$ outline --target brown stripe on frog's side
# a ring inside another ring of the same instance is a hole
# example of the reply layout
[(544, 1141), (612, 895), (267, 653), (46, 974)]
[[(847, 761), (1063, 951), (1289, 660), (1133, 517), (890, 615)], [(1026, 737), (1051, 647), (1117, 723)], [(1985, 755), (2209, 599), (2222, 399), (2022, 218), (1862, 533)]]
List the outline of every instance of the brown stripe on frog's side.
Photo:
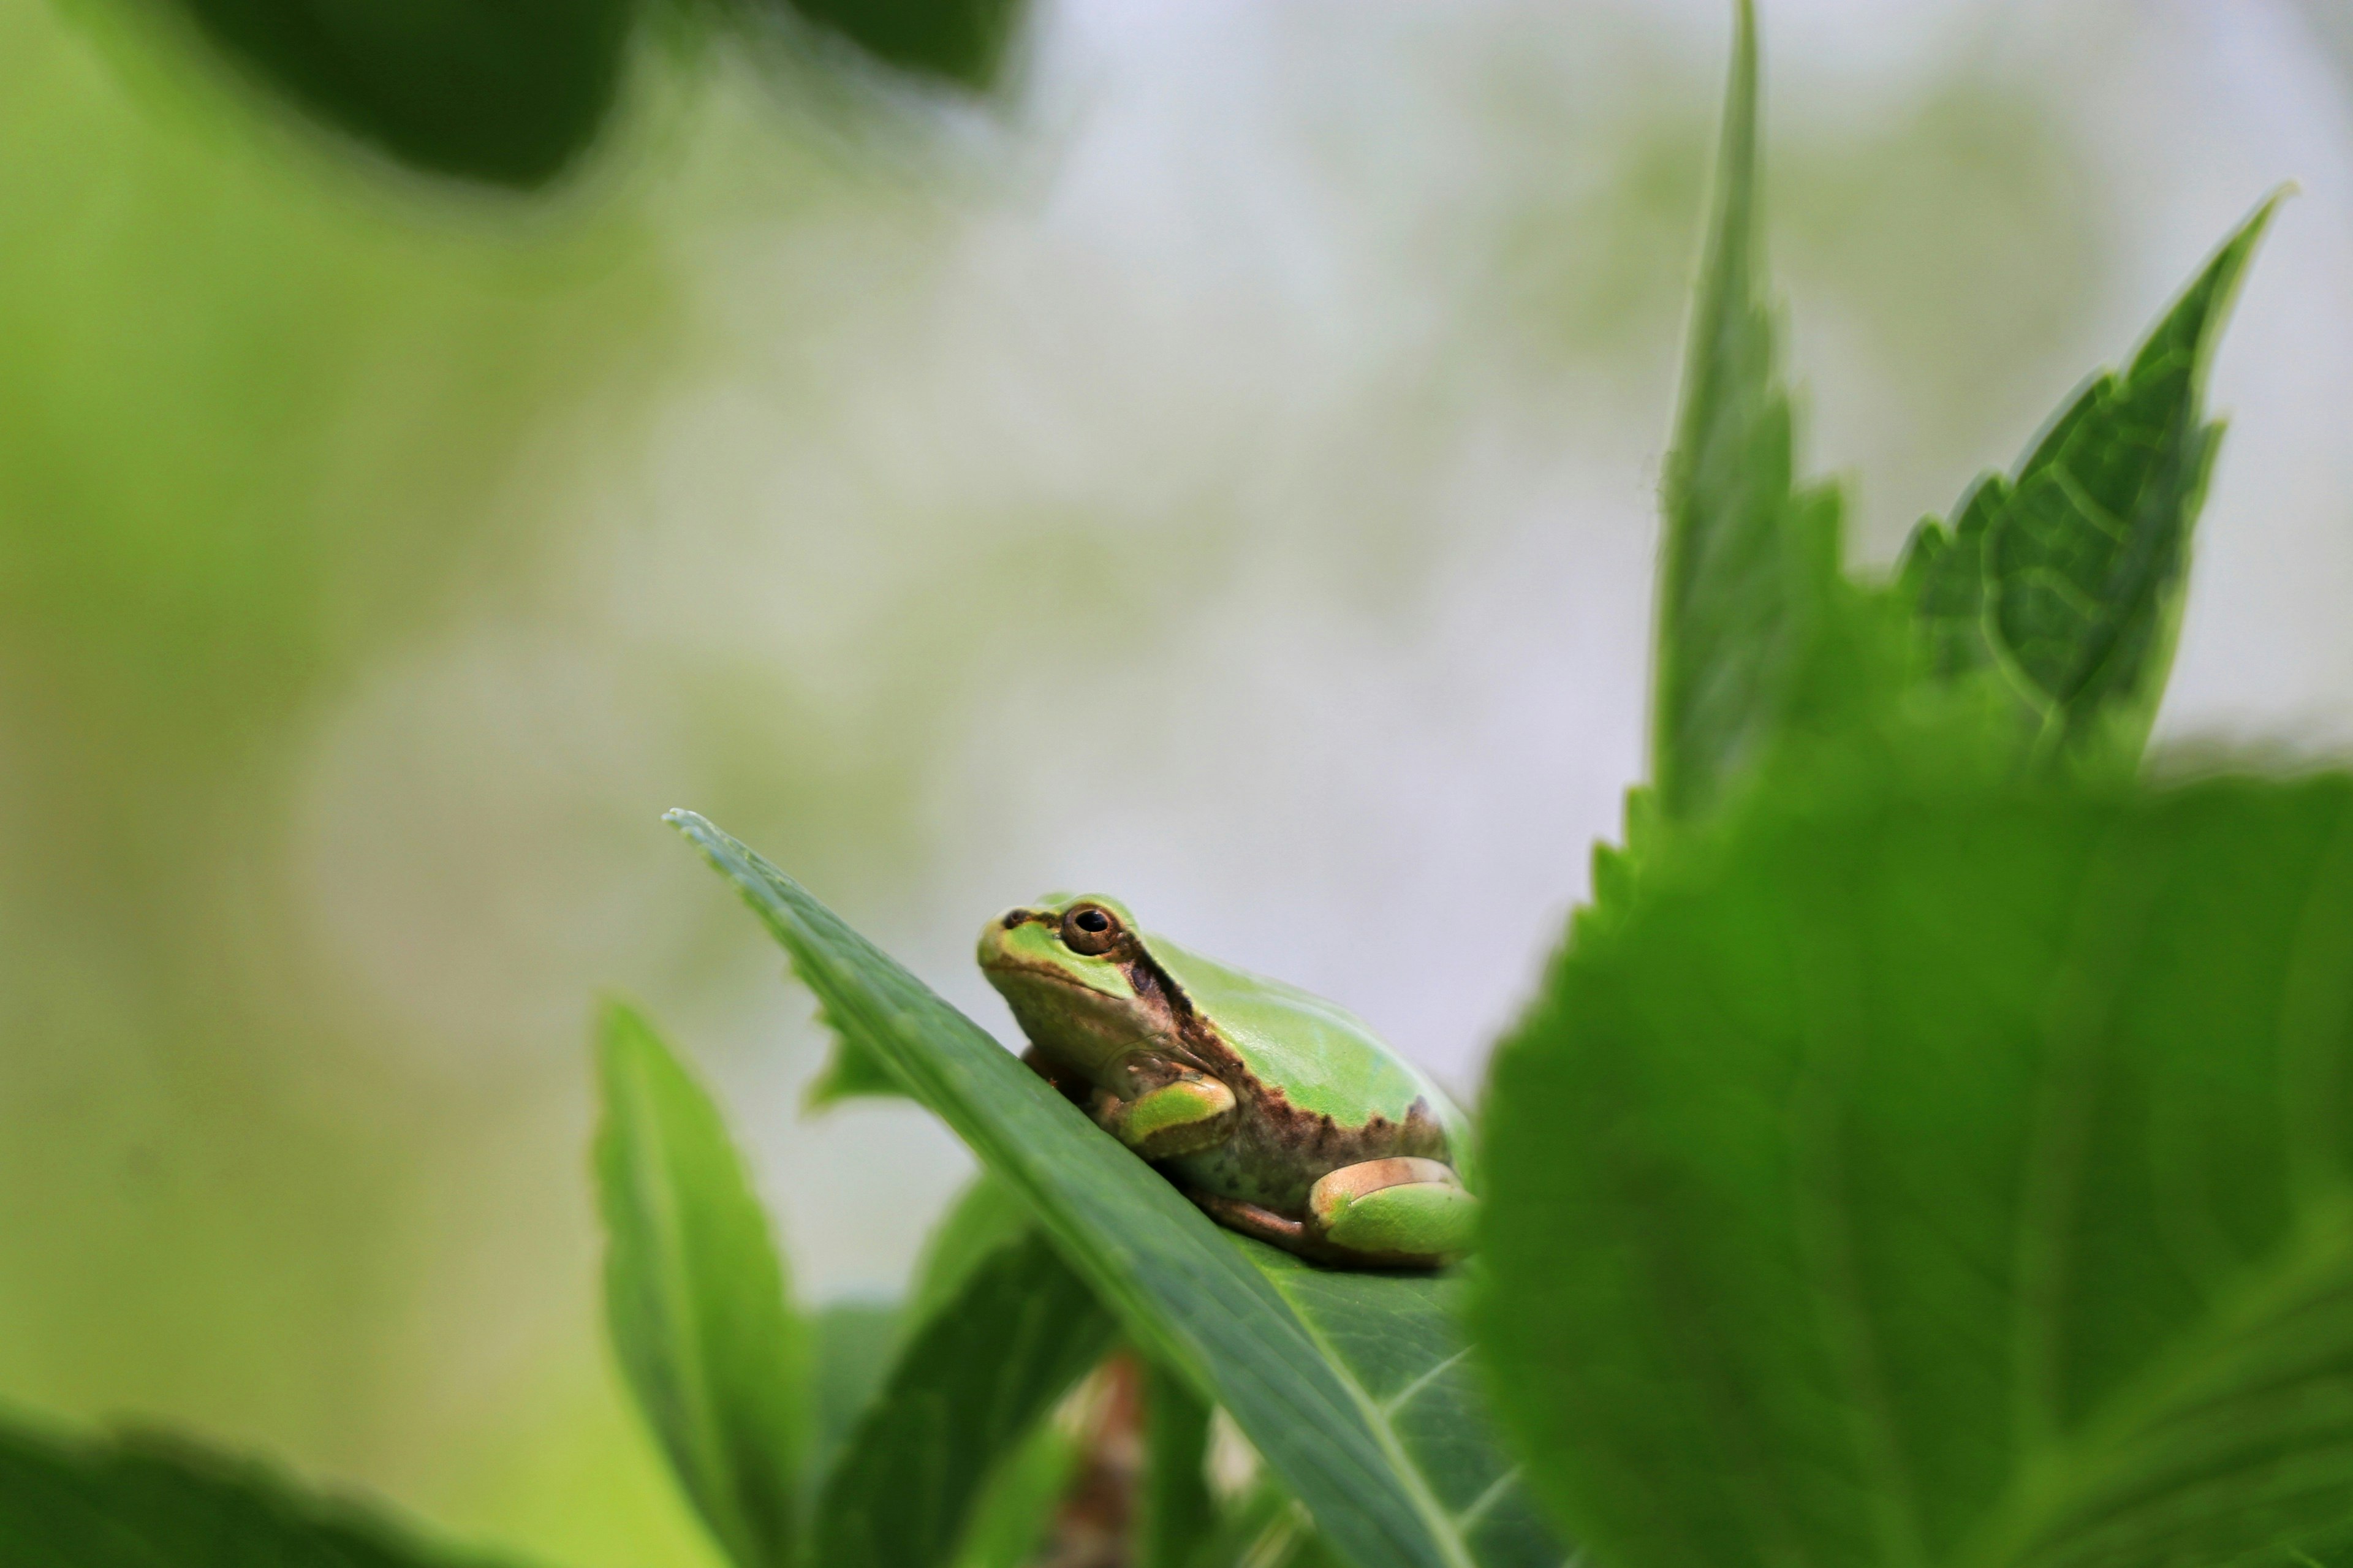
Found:
[(1376, 1114), (1361, 1126), (1340, 1125), (1329, 1115), (1294, 1107), (1279, 1088), (1261, 1083), (1211, 1023), (1198, 1016), (1183, 989), (1130, 931), (1120, 961), (1123, 971), (1139, 998), (1163, 998), (1175, 1022), (1185, 1064), (1228, 1084), (1238, 1099), (1233, 1134), (1210, 1150), (1162, 1163), (1181, 1185), (1263, 1207), (1288, 1220), (1304, 1217), (1308, 1190), (1321, 1175), (1345, 1165), (1398, 1155), (1451, 1161), (1447, 1134), (1425, 1099), (1417, 1098), (1402, 1121)]

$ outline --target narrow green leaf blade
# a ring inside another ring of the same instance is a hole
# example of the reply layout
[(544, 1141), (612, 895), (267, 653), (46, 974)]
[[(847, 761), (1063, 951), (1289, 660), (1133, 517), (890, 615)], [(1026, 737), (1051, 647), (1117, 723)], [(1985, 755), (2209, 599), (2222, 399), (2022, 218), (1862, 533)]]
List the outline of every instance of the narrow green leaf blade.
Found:
[(1087, 1457), (1084, 1439), (1051, 1420), (1039, 1424), (1018, 1448), (1000, 1461), (957, 1548), (952, 1568), (1037, 1568), (1039, 1550)]
[(1207, 1459), (1212, 1409), (1182, 1377), (1146, 1363), (1144, 1381), (1145, 1470), (1140, 1491), (1134, 1568), (1188, 1568), (1216, 1532), (1217, 1503), (1208, 1486)]
[(713, 1104), (638, 1015), (617, 1004), (606, 1011), (598, 1051), (605, 1111), (594, 1154), (607, 1235), (606, 1303), (610, 1339), (628, 1384), (688, 1498), (737, 1568), (782, 1568), (795, 1560), (799, 1525), (797, 1494), (807, 1395), (804, 1329), (789, 1306), (784, 1268), (742, 1162)]
[(1759, 294), (1760, 248), (1757, 188), (1757, 51), (1753, 6), (1741, 0), (1715, 180), (1715, 205), (1695, 304), (1675, 444), (1666, 464), (1651, 721), (1652, 775), (1662, 808), (1671, 818), (1689, 818), (1715, 803), (1730, 779), (1757, 758), (1774, 737), (1815, 624), (1824, 612), (1839, 573), (1839, 514), (1833, 492), (1799, 493), (1794, 486), (1790, 405), (1776, 373), (1773, 323)]
[(1113, 1339), (1114, 1321), (1043, 1237), (1033, 1234), (1000, 1248), (972, 1272), (959, 1292), (916, 1331), (827, 1484), (817, 1523), (816, 1555), (828, 1568), (934, 1568), (953, 1559), (990, 1477), (1076, 1381), (1103, 1357)]
[(1099, 1129), (979, 1028), (849, 928), (790, 879), (699, 816), (680, 811), (670, 818), (738, 888), (776, 934), (832, 1020), (876, 1054), (1017, 1193), (1100, 1298), (1151, 1352), (1186, 1373), (1229, 1412), (1262, 1457), (1314, 1514), (1325, 1535), (1359, 1568), (1465, 1568), (1477, 1562), (1467, 1542), (1376, 1428), (1358, 1394), (1322, 1353), (1299, 1317), (1261, 1272), (1173, 1186)]
[(1642, 900), (1559, 960), (1540, 1003), (1499, 1054), (1488, 1100), (1490, 1206), (1476, 1325), (1506, 1422), (1556, 1511), (1618, 1568), (2185, 1568), (2242, 1563), (2337, 1534), (2353, 1513), (2353, 780), (2217, 781), (2164, 793), (1853, 784), (1767, 800), (1647, 863)]
[(206, 1450), (180, 1439), (147, 1435), (102, 1443), (68, 1444), (12, 1428), (0, 1428), (0, 1561), (14, 1568), (483, 1568), (483, 1561), (427, 1546), (387, 1520), (353, 1503), (311, 1495), (267, 1467)]

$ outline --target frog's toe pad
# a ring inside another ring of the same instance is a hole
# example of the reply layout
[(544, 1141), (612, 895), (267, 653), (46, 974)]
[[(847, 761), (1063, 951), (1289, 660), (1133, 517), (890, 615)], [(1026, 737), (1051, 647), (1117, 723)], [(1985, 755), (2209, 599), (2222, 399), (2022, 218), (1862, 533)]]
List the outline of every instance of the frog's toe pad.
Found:
[(1470, 1247), (1478, 1204), (1451, 1167), (1435, 1161), (1401, 1158), (1364, 1163), (1332, 1172), (1315, 1184), (1309, 1196), (1307, 1228), (1327, 1247), (1349, 1257), (1369, 1262), (1432, 1266), (1461, 1256)]

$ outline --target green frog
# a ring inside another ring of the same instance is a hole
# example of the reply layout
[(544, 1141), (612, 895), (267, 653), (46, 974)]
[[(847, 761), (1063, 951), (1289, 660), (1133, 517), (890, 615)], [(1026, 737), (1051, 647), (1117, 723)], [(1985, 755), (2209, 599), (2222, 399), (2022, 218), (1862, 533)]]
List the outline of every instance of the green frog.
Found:
[(1224, 1226), (1314, 1260), (1346, 1267), (1430, 1268), (1458, 1258), (1469, 1246), (1477, 1203), (1465, 1181), (1470, 1148), (1468, 1121), (1444, 1092), (1347, 1011), (1293, 986), (1222, 965), (1141, 930), (1126, 908), (1110, 897), (1056, 895), (1006, 911), (983, 929), (977, 957), (991, 984), (1004, 995), (1030, 1046), (1023, 1059)]

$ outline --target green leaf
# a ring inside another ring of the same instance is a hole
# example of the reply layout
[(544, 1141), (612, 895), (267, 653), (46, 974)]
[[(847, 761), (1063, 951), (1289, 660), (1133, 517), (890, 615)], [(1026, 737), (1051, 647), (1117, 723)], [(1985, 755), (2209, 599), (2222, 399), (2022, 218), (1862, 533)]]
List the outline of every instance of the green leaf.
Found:
[(636, 13), (628, 0), (178, 0), (191, 19), (216, 43), (311, 113), (358, 139), (425, 171), (512, 187), (538, 186), (560, 173), (592, 140), (617, 95), (624, 46)]
[(1318, 1348), (1343, 1374), (1401, 1468), (1419, 1476), (1472, 1560), (1493, 1568), (1550, 1568), (1567, 1556), (1539, 1515), (1520, 1469), (1494, 1441), (1487, 1399), (1480, 1387), (1461, 1320), (1465, 1285), (1459, 1275), (1391, 1274), (1323, 1269), (1261, 1243), (1233, 1236), (1230, 1239), (1267, 1277), (1306, 1325)]
[(816, 1526), (816, 1560), (830, 1568), (933, 1568), (953, 1558), (992, 1471), (1110, 1347), (1113, 1321), (1042, 1237), (1032, 1234), (999, 1249), (970, 1273), (959, 1293), (917, 1331), (826, 1485)]
[(1908, 549), (1903, 581), (1915, 606), (1925, 673), (1943, 680), (1997, 667), (2006, 675), (2026, 719), (2070, 743), (2105, 733), (2137, 757), (2164, 688), (2179, 614), (2189, 544), (2221, 432), (2201, 415), (2205, 370), (2247, 261), (2280, 198), (2274, 195), (2233, 232), (2150, 334), (2123, 374), (2103, 374), (2082, 390), (2040, 437), (2012, 479), (1986, 475), (1965, 498), (1949, 535), (1930, 519)]
[(1804, 654), (1840, 575), (1840, 505), (1836, 490), (1794, 489), (1790, 406), (1776, 374), (1773, 324), (1757, 291), (1760, 266), (1756, 165), (1757, 57), (1753, 6), (1741, 0), (1715, 182), (1715, 205), (1694, 310), (1676, 440), (1666, 464), (1651, 723), (1652, 773), (1661, 807), (1671, 819), (1691, 818), (1715, 803), (1731, 778), (1756, 760), (1777, 735)]
[(1654, 850), (1636, 904), (1559, 958), (1538, 1004), (1497, 1057), (1487, 1102), (1489, 1200), (1476, 1322), (1502, 1411), (1554, 1511), (1616, 1568), (2217, 1568), (2327, 1537), (2353, 1517), (2353, 780), (2221, 781), (2165, 792), (1848, 783), (1757, 794), (1732, 819)]
[(788, 1305), (785, 1271), (742, 1161), (711, 1100), (638, 1014), (617, 1004), (605, 1014), (599, 1055), (605, 1112), (594, 1155), (607, 1234), (606, 1304), (611, 1342), (639, 1406), (695, 1510), (738, 1568), (774, 1568), (795, 1561), (798, 1524), (797, 1490), (807, 1386), (802, 1327)]
[(958, 1546), (952, 1568), (1031, 1568), (1062, 1500), (1086, 1458), (1084, 1441), (1052, 1420), (1039, 1423), (1013, 1453), (1003, 1459), (988, 1483)]
[(811, 1081), (804, 1099), (804, 1110), (816, 1110), (846, 1100), (902, 1096), (904, 1092), (881, 1060), (836, 1032), (831, 1054), (817, 1078)]
[(808, 19), (839, 33), (881, 60), (898, 68), (979, 89), (988, 89), (999, 75), (1023, 14), (1021, 0), (791, 0), (795, 8)]
[(807, 1458), (802, 1465), (803, 1495), (810, 1500), (835, 1465), (859, 1423), (882, 1388), (903, 1331), (904, 1312), (888, 1305), (864, 1302), (837, 1302), (819, 1309), (809, 1320), (812, 1429)]
[(13, 1568), (454, 1568), (484, 1561), (426, 1547), (383, 1518), (351, 1503), (306, 1493), (269, 1468), (200, 1448), (181, 1439), (145, 1435), (103, 1443), (62, 1443), (16, 1429), (0, 1428), (0, 1560)]
[(934, 1227), (915, 1267), (905, 1315), (911, 1327), (925, 1323), (961, 1291), (973, 1270), (999, 1249), (1026, 1237), (1036, 1225), (1027, 1206), (1005, 1182), (984, 1168)]
[(1145, 1469), (1139, 1490), (1134, 1562), (1137, 1568), (1186, 1568), (1214, 1533), (1218, 1509), (1208, 1484), (1207, 1458), (1212, 1410), (1181, 1377), (1147, 1362), (1144, 1375)]
[[(839, 1026), (877, 1054), (1024, 1202), (1069, 1261), (1149, 1352), (1180, 1371), (1229, 1412), (1261, 1455), (1313, 1512), (1324, 1535), (1358, 1568), (1466, 1568), (1481, 1561), (1431, 1487), (1398, 1446), (1364, 1387), (1324, 1355), (1297, 1311), (1241, 1249), (1165, 1180), (1107, 1135), (979, 1028), (849, 928), (790, 879), (691, 812), (670, 818), (733, 881), (788, 951), (796, 971)], [(1462, 1443), (1486, 1443), (1484, 1432), (1465, 1429)]]

